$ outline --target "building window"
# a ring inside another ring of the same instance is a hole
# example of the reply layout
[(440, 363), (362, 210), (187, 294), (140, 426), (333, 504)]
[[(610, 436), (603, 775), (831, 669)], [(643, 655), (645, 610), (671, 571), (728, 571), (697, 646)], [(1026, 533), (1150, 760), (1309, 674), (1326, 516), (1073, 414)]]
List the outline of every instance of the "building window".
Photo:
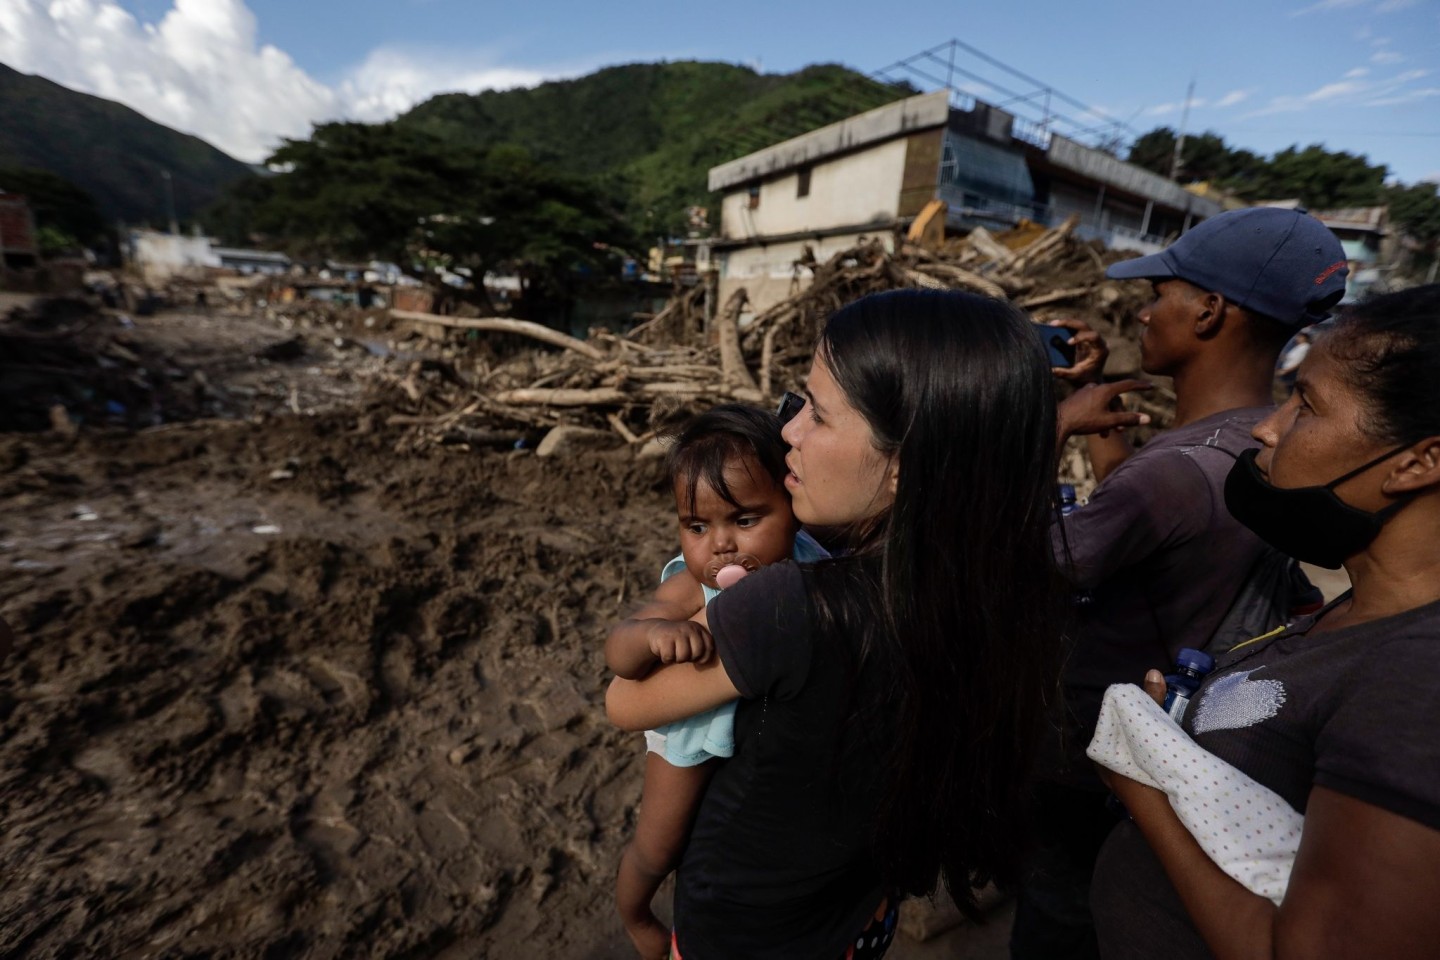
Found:
[(798, 170), (797, 179), (797, 198), (804, 198), (809, 196), (811, 185), (811, 169), (808, 165)]
[(760, 183), (752, 183), (748, 189), (748, 208), (753, 210), (758, 208), (760, 204)]
[(955, 182), (958, 169), (958, 161), (954, 148), (947, 137), (943, 145), (942, 158), (940, 166), (939, 180), (941, 184), (950, 184)]

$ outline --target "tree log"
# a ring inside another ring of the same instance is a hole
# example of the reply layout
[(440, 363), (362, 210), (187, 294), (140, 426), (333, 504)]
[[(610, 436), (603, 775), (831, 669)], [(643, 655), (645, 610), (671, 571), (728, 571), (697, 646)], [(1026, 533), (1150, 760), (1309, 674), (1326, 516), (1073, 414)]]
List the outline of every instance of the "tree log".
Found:
[(716, 319), (716, 325), (721, 364), (722, 379), (727, 387), (745, 389), (758, 392), (758, 386), (746, 366), (739, 340), (738, 317), (749, 298), (743, 287), (734, 293)]
[(447, 328), (510, 333), (528, 337), (576, 352), (591, 359), (600, 360), (605, 358), (605, 353), (593, 345), (533, 322), (503, 318), (459, 318), (395, 309), (390, 309), (391, 318), (431, 324)]

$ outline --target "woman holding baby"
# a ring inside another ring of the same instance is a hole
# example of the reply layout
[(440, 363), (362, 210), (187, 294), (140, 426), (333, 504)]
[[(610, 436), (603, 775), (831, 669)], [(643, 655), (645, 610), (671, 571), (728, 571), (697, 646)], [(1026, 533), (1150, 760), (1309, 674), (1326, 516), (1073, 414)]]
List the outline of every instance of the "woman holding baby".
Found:
[(1030, 322), (1011, 306), (967, 294), (904, 291), (867, 297), (835, 313), (820, 336), (801, 409), (783, 428), (794, 514), (804, 524), (839, 531), (835, 558), (810, 564), (776, 562), (721, 593), (699, 617), (709, 625), (716, 657), (659, 667), (641, 680), (614, 680), (606, 705), (617, 725), (637, 730), (660, 726), (737, 699), (734, 756), (717, 768), (702, 800), (676, 877), (674, 954), (685, 958), (878, 956), (889, 941), (900, 896), (931, 893), (942, 880), (963, 904), (977, 882), (1016, 876), (1024, 775), (1054, 681), (1059, 645), (1058, 589), (1048, 537), (1054, 492), (1055, 416), (1049, 363)]

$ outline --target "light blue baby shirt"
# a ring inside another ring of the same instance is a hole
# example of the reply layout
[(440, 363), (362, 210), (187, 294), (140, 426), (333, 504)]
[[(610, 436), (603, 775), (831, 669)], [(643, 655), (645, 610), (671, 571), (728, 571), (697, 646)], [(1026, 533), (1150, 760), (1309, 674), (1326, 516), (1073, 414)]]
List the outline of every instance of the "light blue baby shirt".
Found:
[[(710, 710), (646, 732), (647, 750), (659, 754), (671, 764), (678, 767), (695, 766), (713, 757), (728, 758), (734, 753), (734, 716), (736, 702), (732, 701)], [(803, 529), (797, 534), (792, 552), (793, 560), (803, 563), (810, 563), (829, 558), (830, 554)], [(660, 578), (662, 582), (686, 568), (682, 554), (666, 564)], [(709, 604), (722, 591), (701, 583), (705, 602)]]

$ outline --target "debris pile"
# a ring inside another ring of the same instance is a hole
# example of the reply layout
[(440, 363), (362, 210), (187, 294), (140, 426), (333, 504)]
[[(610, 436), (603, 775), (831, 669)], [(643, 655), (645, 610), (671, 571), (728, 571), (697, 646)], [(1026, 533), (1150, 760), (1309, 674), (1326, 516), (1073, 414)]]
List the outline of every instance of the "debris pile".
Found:
[(40, 300), (35, 311), (14, 308), (0, 323), (0, 407), (8, 430), (73, 432), (79, 423), (123, 425), (134, 429), (157, 422), (157, 411), (163, 408), (181, 415), (197, 413), (199, 399), (183, 385), (190, 373), (129, 335), (133, 325), (126, 319), (98, 314), (83, 300)]
[[(818, 263), (811, 255), (796, 263), (796, 291), (788, 298), (757, 313), (749, 311), (747, 293), (741, 288), (708, 317), (712, 291), (701, 285), (685, 291), (625, 336), (595, 330), (585, 341), (534, 324), (499, 318), (465, 319), (391, 310), (397, 328), (408, 322), (431, 336), (457, 330), (518, 335), (561, 347), (559, 352), (531, 350), (497, 363), (453, 353), (447, 361), (414, 360), (405, 372), (382, 376), (396, 410), (389, 423), (414, 428), (406, 442), (414, 448), (435, 442), (464, 443), (469, 435), (484, 443), (526, 431), (565, 425), (612, 431), (627, 444), (641, 444), (679, 415), (728, 400), (767, 404), (801, 384), (820, 326), (837, 308), (871, 293), (902, 288), (959, 289), (1011, 300), (1041, 322), (1064, 315), (1084, 319), (1108, 339), (1112, 352), (1106, 375), (1125, 376), (1138, 373), (1139, 357), (1134, 316), (1144, 301), (1144, 291), (1104, 279), (1105, 266), (1125, 256), (1074, 237), (1074, 219), (1052, 230), (1023, 229), (995, 237), (982, 228), (934, 249), (906, 243), (892, 254), (879, 239), (861, 243)], [(1141, 402), (1158, 424), (1167, 420), (1172, 402), (1162, 389)], [(797, 280), (807, 272), (811, 281), (801, 289)]]

